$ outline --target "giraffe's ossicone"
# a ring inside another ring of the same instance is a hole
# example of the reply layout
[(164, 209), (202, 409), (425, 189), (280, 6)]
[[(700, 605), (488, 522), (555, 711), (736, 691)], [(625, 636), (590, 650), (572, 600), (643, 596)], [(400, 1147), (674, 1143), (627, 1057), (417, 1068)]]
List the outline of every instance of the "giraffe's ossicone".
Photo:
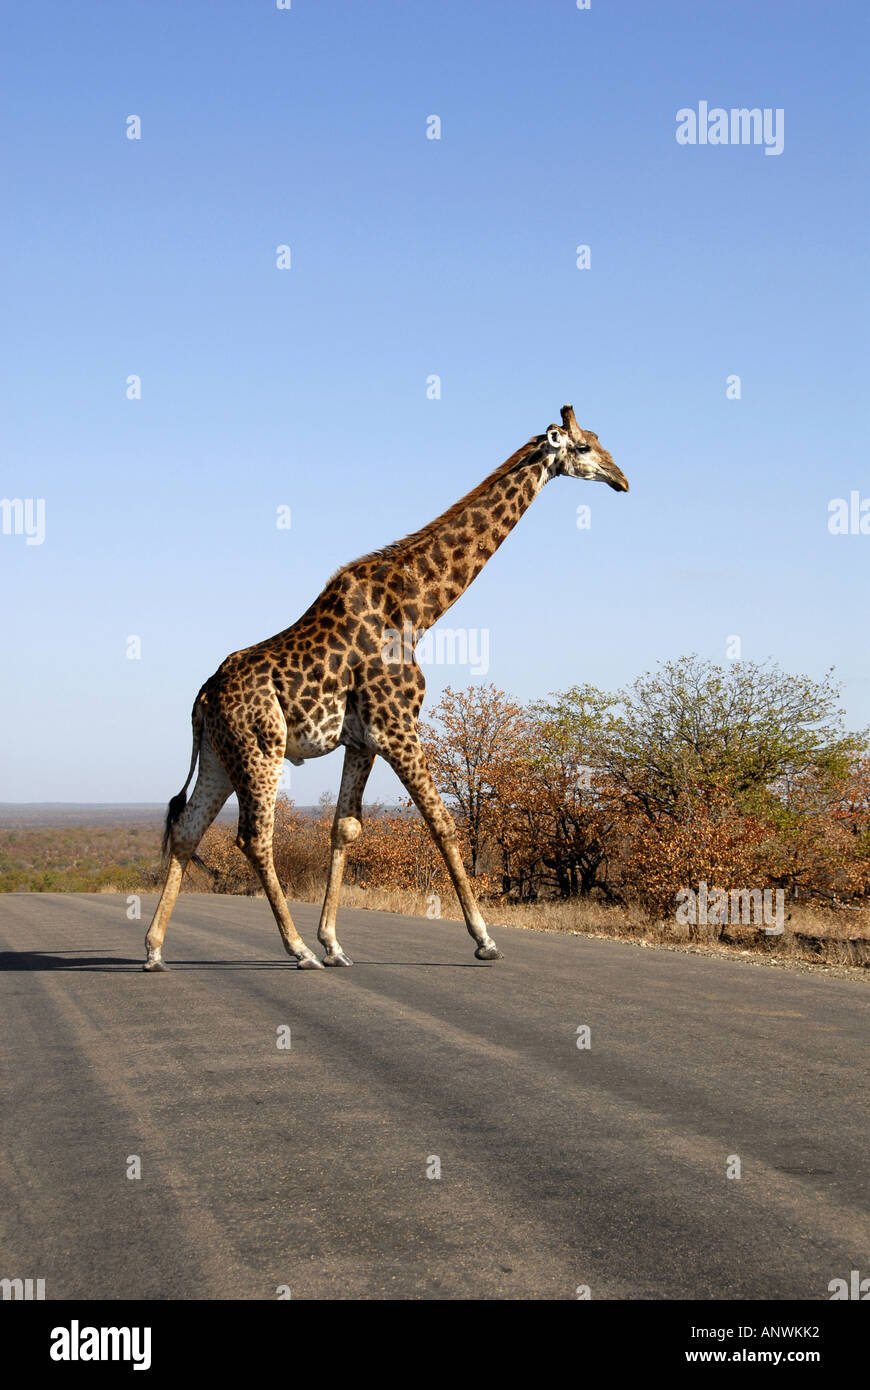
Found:
[[(146, 937), (146, 971), (161, 971), (163, 939), (185, 869), (208, 826), (234, 790), (240, 803), (237, 843), (257, 871), (277, 921), (285, 948), (301, 968), (321, 968), (321, 963), (298, 935), (274, 868), (272, 846), (275, 803), (284, 759), (298, 764), (344, 746), (345, 758), (331, 838), (331, 863), (318, 933), (326, 965), (351, 965), (336, 937), (335, 923), (347, 847), (360, 833), (362, 797), (375, 757), (380, 754), (396, 772), (424, 818), (449, 870), (479, 961), (501, 956), (485, 925), (460, 856), (455, 825), (434, 784), (421, 747), (417, 722), (426, 684), (412, 652), (415, 644), (469, 586), (547, 481), (559, 475), (607, 482), (616, 491), (628, 491), (628, 482), (593, 432), (580, 430), (571, 405), (561, 411), (561, 423), (532, 438), (455, 505), (417, 532), (339, 569), (300, 620), (273, 637), (229, 656), (200, 689), (193, 707), (193, 748), (187, 782), (169, 804), (164, 841), (168, 862), (161, 896)], [(189, 803), (185, 794), (198, 762), (198, 777)]]

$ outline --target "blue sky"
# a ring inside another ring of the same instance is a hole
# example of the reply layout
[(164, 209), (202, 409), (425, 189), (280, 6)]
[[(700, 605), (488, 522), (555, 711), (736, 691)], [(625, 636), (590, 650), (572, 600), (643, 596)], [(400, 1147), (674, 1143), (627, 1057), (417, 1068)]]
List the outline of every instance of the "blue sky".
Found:
[[(461, 495), (571, 402), (630, 478), (630, 494), (563, 479), (550, 484), (444, 624), (489, 633), (489, 670), (428, 666), (429, 707), (445, 685), (490, 680), (523, 700), (584, 680), (609, 689), (684, 651), (725, 660), (727, 637), (740, 636), (743, 655), (817, 676), (836, 666), (851, 726), (870, 723), (867, 627), (870, 535), (830, 535), (830, 499), (870, 493), (866, 427), (867, 319), (866, 5), (781, 1), (593, 0), (587, 12), (568, 0), (334, 3), (296, 0), (287, 12), (268, 0), (13, 6), (4, 18), (2, 496), (46, 499), (45, 542), (0, 535), (5, 635), (0, 799), (162, 802), (179, 788), (188, 767), (192, 697), (226, 654), (292, 624), (339, 564), (417, 528)], [(675, 113), (699, 104), (784, 110), (784, 151), (771, 157), (759, 146), (679, 146)], [(338, 784), (341, 753), (292, 772), (292, 794), (304, 804)], [(399, 785), (379, 764), (369, 795), (394, 800)], [(729, 374), (741, 376), (742, 399), (725, 398)], [(577, 530), (579, 503), (592, 505), (591, 528)], [(142, 400), (125, 398), (129, 375), (141, 377)], [(275, 267), (280, 244), (291, 246), (291, 270)], [(441, 140), (426, 139), (428, 116), (441, 117)], [(141, 117), (141, 140), (127, 139), (127, 116)], [(591, 268), (576, 269), (579, 244), (591, 247)], [(126, 658), (128, 636), (141, 638), (141, 660)], [(442, 378), (441, 400), (425, 395), (431, 374)], [(278, 506), (291, 507), (291, 529), (277, 529)]]

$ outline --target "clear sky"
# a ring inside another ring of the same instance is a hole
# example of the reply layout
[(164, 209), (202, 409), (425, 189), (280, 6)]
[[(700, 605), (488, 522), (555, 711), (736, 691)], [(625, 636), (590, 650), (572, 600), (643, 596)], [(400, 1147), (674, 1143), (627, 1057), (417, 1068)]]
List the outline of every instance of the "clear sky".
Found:
[[(488, 670), (429, 665), (429, 707), (444, 686), (487, 680), (526, 700), (583, 680), (608, 689), (687, 651), (725, 661), (727, 638), (739, 636), (743, 656), (817, 676), (836, 665), (851, 727), (870, 723), (869, 534), (831, 535), (830, 500), (870, 497), (866, 412), (868, 367), (866, 0), (660, 0), (448, 0), (293, 0), (289, 11), (268, 0), (57, 0), (5, 7), (2, 95), (2, 496), (45, 500), (45, 540), (2, 534), (4, 664), (0, 800), (165, 801), (186, 777), (193, 696), (226, 654), (290, 625), (340, 564), (419, 527), (461, 495), (571, 402), (630, 478), (630, 494), (563, 478), (550, 484), (443, 625), (489, 634)], [(678, 144), (677, 111), (698, 106), (782, 110), (783, 152), (767, 156), (764, 144)], [(292, 771), (292, 794), (304, 804), (338, 783), (341, 753)], [(379, 763), (369, 794), (394, 800), (399, 785)], [(577, 505), (591, 505), (591, 527), (577, 529)], [(430, 376), (441, 377), (441, 399), (426, 398)], [(440, 117), (441, 139), (427, 139), (428, 117)], [(577, 269), (577, 246), (590, 247), (590, 268)], [(141, 378), (141, 400), (126, 399), (132, 375)], [(727, 398), (729, 376), (740, 376), (741, 399)], [(290, 529), (277, 528), (278, 507), (291, 508)], [(127, 138), (131, 115), (141, 118), (141, 139)], [(290, 269), (277, 268), (280, 245), (290, 246)]]

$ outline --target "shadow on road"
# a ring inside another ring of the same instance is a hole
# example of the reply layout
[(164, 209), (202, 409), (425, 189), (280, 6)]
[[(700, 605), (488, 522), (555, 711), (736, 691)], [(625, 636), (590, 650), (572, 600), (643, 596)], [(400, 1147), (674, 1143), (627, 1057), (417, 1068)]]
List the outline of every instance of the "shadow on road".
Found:
[[(0, 952), (0, 971), (34, 971), (43, 970), (66, 971), (90, 971), (114, 973), (141, 971), (144, 957), (138, 956), (133, 958), (80, 953), (83, 948), (78, 951), (44, 951)], [(295, 961), (270, 960), (266, 961), (232, 960), (222, 961), (176, 960), (167, 963), (169, 969), (297, 969)]]
[[(127, 973), (142, 970), (142, 957), (132, 958), (81, 953), (85, 948), (79, 950), (0, 952), (0, 971), (78, 971), (108, 973)], [(297, 970), (296, 962), (288, 960), (239, 960), (167, 960), (168, 973), (177, 970)], [(464, 969), (480, 969), (481, 965), (461, 962), (374, 961), (355, 961), (354, 969), (364, 969), (368, 966)]]
[(82, 955), (75, 951), (24, 951), (18, 952), (6, 951), (0, 953), (0, 971), (71, 970), (129, 970), (138, 965), (141, 969), (141, 959), (122, 958), (118, 956)]

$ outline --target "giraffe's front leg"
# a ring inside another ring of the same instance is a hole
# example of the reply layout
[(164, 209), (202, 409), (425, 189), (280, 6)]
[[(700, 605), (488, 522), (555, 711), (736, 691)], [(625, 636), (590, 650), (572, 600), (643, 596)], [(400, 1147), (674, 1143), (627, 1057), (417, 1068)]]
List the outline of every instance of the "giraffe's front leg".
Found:
[(459, 847), (455, 823), (444, 805), (427, 765), (423, 751), (417, 739), (409, 737), (403, 744), (399, 742), (383, 754), (400, 778), (426, 821), (435, 842), (444, 858), (463, 912), (467, 929), (476, 943), (474, 954), (479, 961), (501, 960), (502, 954), (489, 934), (466, 873)]
[(331, 835), (331, 856), (327, 886), (318, 931), (318, 937), (325, 951), (323, 962), (324, 966), (350, 966), (353, 962), (342, 949), (336, 937), (336, 917), (348, 846), (356, 840), (361, 832), (361, 809), (363, 792), (374, 761), (375, 754), (366, 750), (346, 748), (342, 777)]
[(348, 845), (361, 833), (361, 822), (354, 817), (337, 815), (332, 830), (332, 847), (327, 886), (318, 931), (318, 937), (324, 949), (323, 965), (328, 966), (351, 966), (353, 962), (342, 949), (336, 935), (336, 916)]

